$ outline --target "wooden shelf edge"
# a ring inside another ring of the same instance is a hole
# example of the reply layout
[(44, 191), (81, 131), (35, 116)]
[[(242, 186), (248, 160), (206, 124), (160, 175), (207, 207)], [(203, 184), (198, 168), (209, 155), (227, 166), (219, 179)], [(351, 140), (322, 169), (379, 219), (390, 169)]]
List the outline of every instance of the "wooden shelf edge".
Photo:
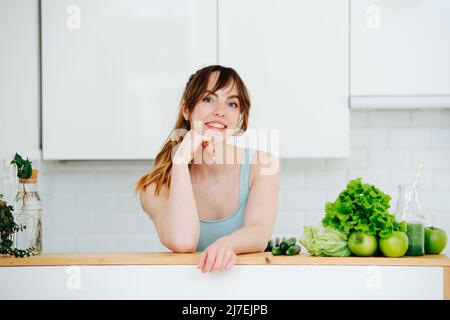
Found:
[[(53, 266), (76, 265), (195, 265), (199, 262), (200, 253), (183, 254), (164, 252), (151, 252), (147, 253), (72, 253), (44, 254), (27, 258), (17, 258), (4, 256), (0, 257), (0, 267), (25, 266)], [(273, 256), (270, 252), (238, 255), (237, 265), (324, 265), (361, 266), (368, 265), (391, 266), (413, 266), (450, 267), (450, 259), (443, 255), (427, 255), (420, 257), (405, 257), (397, 258), (375, 257), (313, 257), (305, 254), (294, 256)]]
[(444, 300), (450, 300), (450, 267), (446, 266), (445, 268), (444, 266)]

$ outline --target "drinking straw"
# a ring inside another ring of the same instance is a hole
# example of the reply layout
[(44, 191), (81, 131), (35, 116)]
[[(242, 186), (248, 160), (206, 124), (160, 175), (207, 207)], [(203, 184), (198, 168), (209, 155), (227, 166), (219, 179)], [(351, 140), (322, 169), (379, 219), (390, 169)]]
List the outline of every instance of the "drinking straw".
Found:
[(421, 160), (417, 171), (412, 184), (411, 191), (408, 196), (406, 202), (405, 206), (402, 212), (402, 216), (404, 216), (407, 208), (414, 192), (416, 188), (417, 184), (423, 168), (424, 162), (425, 161)]

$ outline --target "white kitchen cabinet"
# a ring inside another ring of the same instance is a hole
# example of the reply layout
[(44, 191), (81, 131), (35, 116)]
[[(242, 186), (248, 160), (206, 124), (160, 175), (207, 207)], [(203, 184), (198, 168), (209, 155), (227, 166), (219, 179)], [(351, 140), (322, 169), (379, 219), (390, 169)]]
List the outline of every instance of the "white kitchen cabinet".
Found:
[(39, 109), (40, 102), (39, 85), (39, 22), (38, 0), (1, 0), (0, 5), (0, 117), (1, 121), (0, 130), (0, 160), (6, 160), (8, 165), (16, 152), (33, 160), (40, 158), (40, 132)]
[(352, 108), (450, 108), (450, 2), (446, 0), (435, 0), (421, 1), (399, 0), (395, 1), (385, 0), (359, 0), (351, 2), (351, 104)]
[[(77, 0), (73, 1), (42, 0), (43, 159), (143, 159), (154, 158), (174, 124), (183, 87), (191, 73), (205, 65), (219, 63), (233, 67), (239, 72), (248, 86), (253, 100), (250, 122), (250, 129), (275, 129), (269, 151), (284, 157), (345, 157), (349, 153), (348, 76), (348, 0), (306, 1), (223, 1), (193, 0), (149, 1), (137, 0), (122, 2)], [(259, 149), (268, 149), (259, 144)]]
[[(271, 300), (276, 299), (290, 300), (327, 299), (359, 300), (370, 299), (427, 299), (444, 300), (443, 275), (443, 267), (337, 266), (308, 266), (294, 265), (286, 266), (242, 265), (234, 266), (232, 270), (226, 273), (218, 273), (202, 274), (196, 265), (122, 265), (120, 266), (62, 266), (40, 267), (2, 267), (0, 276), (4, 289), (0, 293), (0, 298), (5, 300), (14, 299), (188, 299), (216, 300), (251, 299)], [(414, 287), (411, 286), (411, 279), (414, 279)], [(260, 285), (263, 278), (265, 285)]]
[[(231, 66), (241, 75), (249, 90), (252, 100), (252, 106), (250, 114), (250, 128), (274, 130), (274, 135), (268, 146), (258, 145), (259, 149), (266, 149), (283, 157), (344, 157), (349, 155), (349, 110), (348, 106), (349, 86), (349, 2), (345, 0), (301, 0), (270, 1), (266, 0), (218, 0), (219, 28), (218, 33), (219, 63), (226, 66)], [(241, 138), (236, 142), (260, 143), (264, 139), (252, 139), (253, 135), (248, 135)]]
[(175, 122), (182, 92), (190, 74), (202, 67), (217, 62), (216, 31), (216, 2), (207, 0), (187, 0), (152, 1), (142, 0), (120, 1), (101, 0), (97, 1), (79, 0), (41, 0), (42, 32), (43, 159), (147, 159), (155, 157)]

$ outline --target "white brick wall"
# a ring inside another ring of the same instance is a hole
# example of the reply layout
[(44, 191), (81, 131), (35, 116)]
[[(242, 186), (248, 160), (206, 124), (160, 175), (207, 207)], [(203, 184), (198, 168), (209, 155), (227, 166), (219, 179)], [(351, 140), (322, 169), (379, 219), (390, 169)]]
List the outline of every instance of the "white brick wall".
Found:
[[(323, 217), (325, 202), (334, 200), (349, 180), (361, 176), (364, 182), (371, 182), (392, 196), (391, 213), (395, 210), (398, 185), (411, 182), (419, 162), (422, 158), (425, 162), (419, 193), (424, 211), (431, 224), (444, 228), (450, 237), (450, 150), (450, 110), (416, 111), (351, 111), (351, 153), (348, 159), (283, 159), (281, 163), (283, 172), (279, 200), (279, 213), (273, 236), (301, 235), (303, 226), (319, 223)], [(159, 242), (154, 225), (140, 207), (139, 200), (132, 195), (132, 184), (151, 167), (151, 163), (144, 161), (91, 161), (65, 162), (48, 161), (37, 164), (42, 168), (39, 185), (45, 208), (44, 233), (44, 251), (49, 252), (116, 252), (168, 251)], [(5, 193), (9, 202), (13, 196), (11, 171), (6, 160), (0, 167), (0, 193)], [(450, 243), (445, 253), (450, 254)]]
[[(300, 234), (302, 229), (297, 224), (308, 225), (320, 222), (324, 214), (325, 201), (333, 201), (345, 185), (348, 180), (358, 177), (363, 177), (363, 181), (373, 183), (392, 196), (391, 205), (391, 213), (395, 211), (399, 184), (410, 183), (416, 172), (418, 164), (422, 158), (425, 162), (425, 167), (421, 177), (419, 194), (424, 211), (428, 218), (429, 223), (443, 228), (450, 236), (450, 205), (446, 198), (450, 197), (450, 110), (435, 111), (351, 111), (351, 149), (350, 158), (344, 159), (282, 160), (283, 173), (281, 189), (284, 199), (273, 235), (293, 233)], [(450, 243), (445, 253), (450, 254)], [(309, 165), (303, 166), (304, 161)]]

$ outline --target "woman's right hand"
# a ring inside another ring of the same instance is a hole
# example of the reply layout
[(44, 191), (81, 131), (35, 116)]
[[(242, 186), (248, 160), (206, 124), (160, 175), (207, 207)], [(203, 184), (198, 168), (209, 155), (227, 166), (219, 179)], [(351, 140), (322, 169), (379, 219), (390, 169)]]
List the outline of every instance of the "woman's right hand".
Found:
[(201, 147), (202, 149), (202, 156), (204, 151), (208, 154), (209, 158), (213, 161), (215, 160), (215, 150), (213, 142), (214, 142), (214, 137), (210, 137), (202, 135), (195, 131), (192, 129), (187, 132), (183, 139), (181, 143), (177, 145), (177, 149), (173, 158), (174, 163), (182, 163), (187, 164), (192, 161), (197, 150)]

